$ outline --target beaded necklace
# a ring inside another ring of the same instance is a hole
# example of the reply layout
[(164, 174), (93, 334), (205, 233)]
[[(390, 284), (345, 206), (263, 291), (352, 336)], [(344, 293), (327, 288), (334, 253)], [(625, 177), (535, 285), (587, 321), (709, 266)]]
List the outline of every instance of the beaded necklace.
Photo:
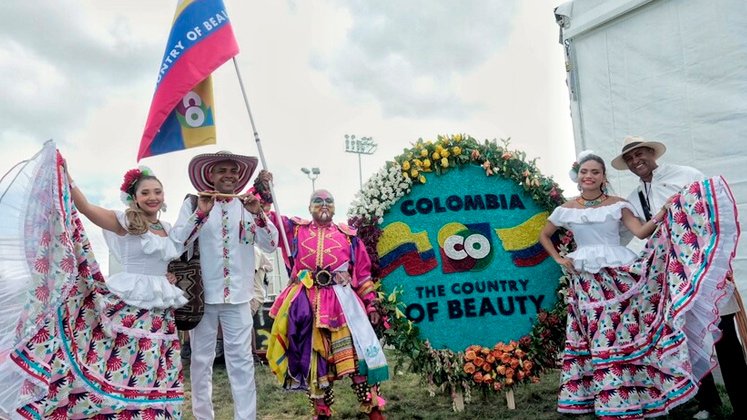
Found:
[(602, 192), (596, 197), (590, 200), (585, 198), (581, 195), (575, 199), (580, 204), (585, 207), (593, 207), (598, 205), (605, 201), (609, 196)]
[(160, 221), (161, 220), (157, 220), (155, 223), (149, 222), (149, 228), (155, 231), (160, 231), (164, 230), (164, 228)]

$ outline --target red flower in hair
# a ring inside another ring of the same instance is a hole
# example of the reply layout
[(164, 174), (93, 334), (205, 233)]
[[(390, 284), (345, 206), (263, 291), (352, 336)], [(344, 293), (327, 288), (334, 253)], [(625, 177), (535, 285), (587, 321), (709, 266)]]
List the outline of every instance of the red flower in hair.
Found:
[(129, 194), (130, 189), (138, 180), (142, 174), (141, 170), (138, 168), (134, 168), (136, 169), (131, 169), (126, 172), (124, 176), (124, 180), (120, 188), (121, 191)]

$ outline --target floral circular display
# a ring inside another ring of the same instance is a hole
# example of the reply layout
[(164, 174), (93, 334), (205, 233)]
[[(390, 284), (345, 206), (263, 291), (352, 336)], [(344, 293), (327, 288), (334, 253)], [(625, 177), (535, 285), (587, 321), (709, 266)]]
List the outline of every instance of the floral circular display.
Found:
[[(402, 289), (379, 290), (382, 304), (379, 309), (383, 320), (377, 331), (386, 341), (411, 359), (411, 368), (424, 376), (432, 391), (439, 389), (450, 393), (454, 399), (459, 393), (469, 402), (473, 388), (488, 392), (501, 391), (517, 384), (536, 382), (543, 370), (556, 366), (565, 336), (565, 291), (567, 279), (562, 275), (558, 280), (558, 299), (551, 308), (539, 311), (529, 333), (519, 339), (487, 346), (473, 344), (460, 351), (433, 348), (428, 340), (423, 340), (418, 327), (405, 316), (405, 304), (401, 299)], [(348, 213), (350, 225), (356, 228), (372, 260), (372, 277), (382, 278), (382, 270), (377, 249), (382, 233), (381, 226), (389, 210), (400, 199), (427, 182), (431, 175), (441, 175), (455, 168), (471, 165), (483, 169), (485, 176), (511, 180), (520, 186), (538, 207), (549, 212), (564, 202), (562, 191), (552, 179), (543, 176), (536, 167), (535, 160), (527, 161), (525, 152), (508, 149), (509, 141), (479, 141), (467, 135), (458, 134), (449, 136), (438, 136), (434, 142), (420, 139), (373, 175), (358, 194)], [(558, 238), (561, 252), (567, 252), (572, 243), (571, 235), (566, 233)]]

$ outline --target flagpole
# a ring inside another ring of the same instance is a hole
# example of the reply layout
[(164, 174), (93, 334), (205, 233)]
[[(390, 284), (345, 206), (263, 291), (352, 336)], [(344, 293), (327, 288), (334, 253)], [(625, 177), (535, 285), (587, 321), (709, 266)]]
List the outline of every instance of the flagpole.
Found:
[[(264, 169), (270, 171), (266, 161), (259, 136), (256, 127), (247, 96), (236, 58), (235, 56), (232, 58), (243, 98), (249, 118), (251, 124), (261, 163)], [(290, 262), (291, 257), (291, 253), (288, 241), (282, 219), (282, 214), (280, 210), (276, 196), (274, 191), (273, 182), (269, 181), (269, 187), (273, 202), (273, 205), (278, 216), (278, 220), (281, 225), (277, 227)]]

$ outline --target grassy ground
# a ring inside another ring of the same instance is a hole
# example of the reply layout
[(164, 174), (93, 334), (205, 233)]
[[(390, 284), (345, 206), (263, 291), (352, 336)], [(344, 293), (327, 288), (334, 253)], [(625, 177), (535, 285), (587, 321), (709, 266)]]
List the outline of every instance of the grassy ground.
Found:
[[(386, 414), (389, 419), (421, 419), (425, 420), (452, 419), (519, 419), (536, 420), (555, 419), (592, 420), (594, 416), (576, 416), (562, 415), (556, 412), (558, 372), (552, 371), (543, 376), (541, 383), (517, 388), (515, 392), (516, 410), (508, 410), (505, 396), (493, 394), (486, 396), (481, 394), (473, 395), (473, 401), (465, 406), (465, 410), (460, 413), (453, 412), (450, 397), (441, 394), (431, 397), (426, 387), (421, 383), (419, 375), (398, 371), (393, 378), (382, 385), (382, 394), (388, 401)], [(310, 406), (304, 393), (284, 393), (265, 364), (256, 367), (256, 378), (258, 389), (258, 415), (259, 419), (272, 420), (311, 418)], [(225, 367), (216, 363), (214, 371), (214, 403), (216, 419), (233, 419), (233, 405)], [(345, 379), (335, 386), (335, 419), (365, 418), (358, 415), (357, 402), (350, 386), (350, 379)], [(689, 419), (698, 410), (692, 400), (662, 419)], [(192, 419), (189, 391), (189, 371), (187, 363), (185, 367), (186, 397), (184, 409), (184, 419)], [(727, 418), (728, 413), (718, 413), (713, 419)], [(721, 388), (723, 401), (729, 400)], [(389, 352), (390, 361), (397, 356)]]

